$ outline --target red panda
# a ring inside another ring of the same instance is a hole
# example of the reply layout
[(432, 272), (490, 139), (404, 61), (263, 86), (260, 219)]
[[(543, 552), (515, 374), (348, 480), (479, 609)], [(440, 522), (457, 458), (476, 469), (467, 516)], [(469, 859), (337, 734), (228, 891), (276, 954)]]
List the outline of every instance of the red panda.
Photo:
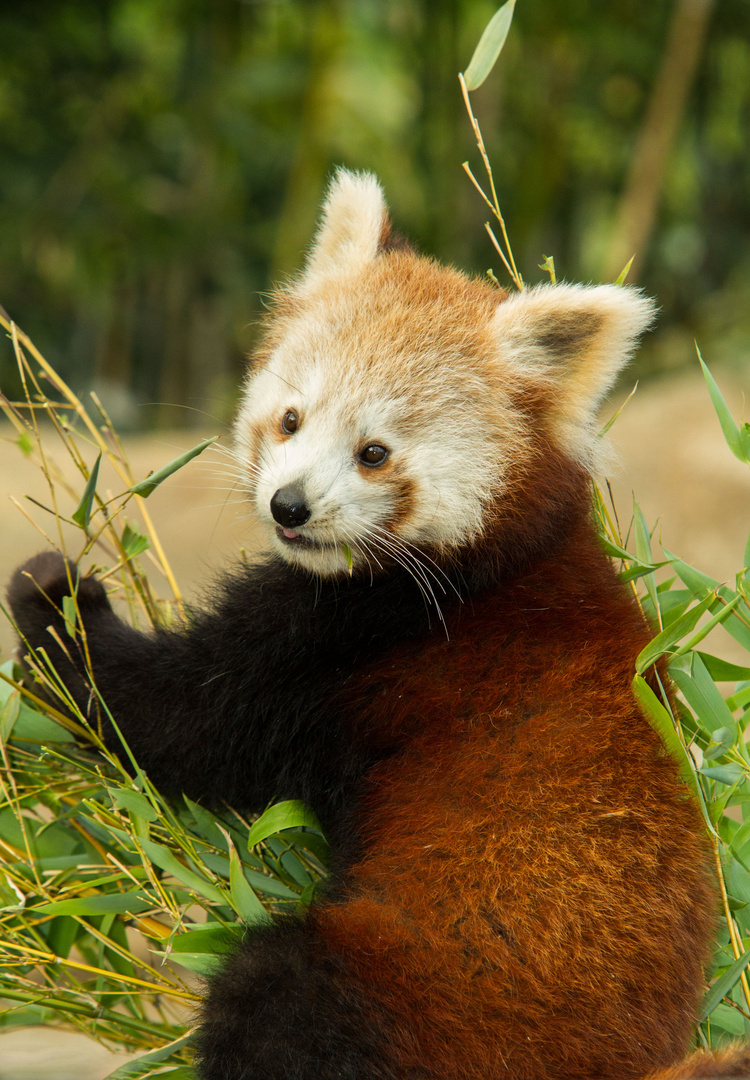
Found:
[[(511, 295), (392, 243), (382, 191), (372, 176), (339, 171), (331, 186), (303, 274), (277, 296), (244, 389), (236, 426), (236, 465), (275, 550), (260, 566), (238, 569), (217, 585), (212, 604), (182, 627), (143, 635), (117, 619), (97, 578), (80, 576), (78, 598), (96, 683), (143, 769), (167, 792), (258, 810), (274, 799), (305, 799), (327, 828), (335, 854), (330, 888), (305, 914), (254, 930), (207, 986), (195, 1066), (201, 1080), (634, 1080), (664, 1068), (663, 1078), (713, 1075), (733, 1067), (707, 1056), (676, 1069), (688, 1049), (712, 945), (715, 903), (700, 821), (672, 762), (631, 696), (634, 659), (651, 634), (599, 545), (590, 515), (591, 475), (597, 457), (596, 409), (652, 317), (652, 304), (634, 288), (543, 285)], [(62, 557), (43, 553), (14, 574), (8, 597), (26, 643), (46, 648), (82, 709), (91, 704), (85, 670), (75, 651), (67, 661), (46, 628), (64, 636), (57, 608), (69, 587)]]

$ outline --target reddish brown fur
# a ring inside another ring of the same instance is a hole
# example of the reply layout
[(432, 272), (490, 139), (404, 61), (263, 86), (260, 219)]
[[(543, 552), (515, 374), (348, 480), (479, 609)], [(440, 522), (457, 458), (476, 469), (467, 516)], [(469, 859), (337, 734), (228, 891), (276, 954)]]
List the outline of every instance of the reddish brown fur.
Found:
[(319, 910), (316, 918), (329, 945), (347, 956), (350, 969), (378, 1002), (409, 1019), (409, 1030), (394, 1030), (399, 1076), (437, 1076), (475, 1080), (504, 1075), (518, 1078), (638, 1077), (656, 1065), (676, 1062), (686, 1051), (701, 991), (715, 908), (696, 814), (658, 738), (639, 714), (630, 691), (633, 658), (650, 637), (640, 615), (620, 589), (586, 525), (580, 525), (561, 552), (497, 595), (466, 606), (451, 640), (433, 637), (368, 670), (351, 690), (351, 716), (381, 746), (409, 745), (372, 776), (366, 807), (368, 828), (366, 852), (350, 874), (351, 900)]

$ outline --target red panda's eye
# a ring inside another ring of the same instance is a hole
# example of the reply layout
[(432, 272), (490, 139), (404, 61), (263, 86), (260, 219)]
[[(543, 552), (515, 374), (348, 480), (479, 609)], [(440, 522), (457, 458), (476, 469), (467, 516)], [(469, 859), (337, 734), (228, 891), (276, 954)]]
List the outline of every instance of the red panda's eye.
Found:
[(381, 465), (386, 459), (388, 455), (388, 451), (386, 447), (378, 444), (370, 444), (361, 451), (359, 456), (361, 463), (370, 467), (375, 467)]
[(286, 411), (282, 419), (281, 426), (284, 433), (291, 435), (297, 430), (299, 421), (298, 415), (296, 411), (291, 409)]

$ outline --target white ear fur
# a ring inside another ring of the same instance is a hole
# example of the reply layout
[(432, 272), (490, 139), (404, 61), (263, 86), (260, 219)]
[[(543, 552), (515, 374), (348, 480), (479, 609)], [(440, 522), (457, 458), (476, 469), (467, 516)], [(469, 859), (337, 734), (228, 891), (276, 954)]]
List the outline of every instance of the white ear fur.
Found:
[(581, 460), (590, 459), (594, 444), (594, 421), (597, 407), (632, 354), (640, 336), (654, 319), (655, 304), (635, 288), (612, 285), (589, 286), (560, 284), (538, 286), (510, 296), (497, 307), (495, 322), (501, 354), (516, 369), (538, 378), (549, 387), (552, 418), (559, 436), (568, 450)]
[(380, 184), (372, 174), (352, 172), (342, 168), (337, 171), (330, 185), (323, 204), (320, 224), (312, 245), (304, 271), (298, 285), (304, 289), (317, 286), (329, 278), (347, 275), (375, 259), (387, 221), (387, 208)]

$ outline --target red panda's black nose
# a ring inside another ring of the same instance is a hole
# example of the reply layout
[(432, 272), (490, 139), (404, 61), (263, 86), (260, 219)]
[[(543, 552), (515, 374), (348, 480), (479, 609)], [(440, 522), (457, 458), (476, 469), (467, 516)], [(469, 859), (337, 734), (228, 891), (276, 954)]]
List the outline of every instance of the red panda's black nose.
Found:
[(310, 519), (311, 512), (305, 503), (303, 492), (292, 484), (276, 491), (270, 501), (271, 513), (276, 522), (283, 527), (292, 529), (302, 525)]

